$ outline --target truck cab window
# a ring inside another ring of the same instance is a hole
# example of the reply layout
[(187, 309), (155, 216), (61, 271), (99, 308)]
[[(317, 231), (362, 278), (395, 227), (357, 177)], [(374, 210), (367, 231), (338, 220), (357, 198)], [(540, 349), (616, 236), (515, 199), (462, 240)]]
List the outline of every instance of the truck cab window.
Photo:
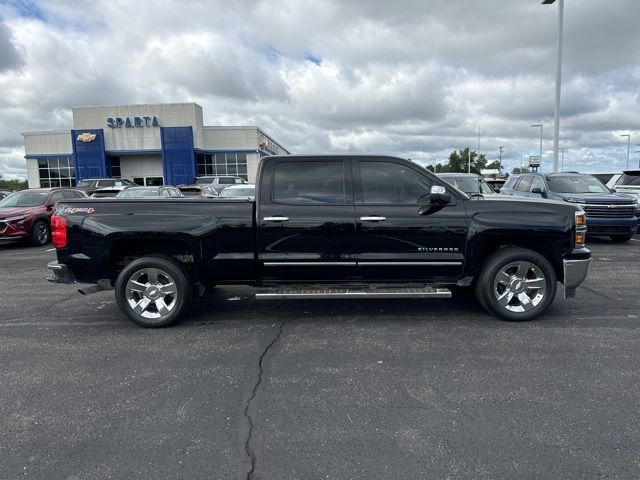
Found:
[(346, 204), (346, 197), (344, 165), (343, 161), (311, 162), (293, 162), (283, 162), (276, 164), (274, 173), (273, 200), (275, 202), (290, 204)]
[(363, 199), (365, 204), (417, 205), (419, 199), (429, 193), (432, 183), (428, 177), (421, 175), (413, 169), (405, 165), (388, 162), (372, 162), (362, 161), (360, 165), (360, 170)]

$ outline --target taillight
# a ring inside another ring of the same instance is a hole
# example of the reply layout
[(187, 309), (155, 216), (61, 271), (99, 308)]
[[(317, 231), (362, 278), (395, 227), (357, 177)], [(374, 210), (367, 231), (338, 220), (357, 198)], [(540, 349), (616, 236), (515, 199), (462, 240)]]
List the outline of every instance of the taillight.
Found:
[(67, 245), (67, 222), (66, 218), (54, 215), (51, 219), (51, 234), (52, 242), (53, 246), (57, 249), (65, 248)]

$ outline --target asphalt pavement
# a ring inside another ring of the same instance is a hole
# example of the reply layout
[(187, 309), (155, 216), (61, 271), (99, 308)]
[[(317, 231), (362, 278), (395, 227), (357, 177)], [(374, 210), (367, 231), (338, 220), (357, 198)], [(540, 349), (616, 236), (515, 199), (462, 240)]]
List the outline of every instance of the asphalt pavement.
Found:
[(254, 301), (250, 287), (219, 288), (194, 305), (183, 323), (170, 329), (146, 330), (127, 322), (117, 311), (112, 291), (82, 297), (70, 286), (48, 284), (45, 264), (56, 256), (54, 251), (15, 244), (0, 245), (0, 479), (178, 479), (413, 479), (640, 478), (640, 236), (625, 244), (592, 240), (593, 260), (589, 277), (574, 299), (563, 301), (561, 293), (543, 318), (529, 323), (504, 323), (484, 313), (471, 295), (458, 294), (451, 300)]

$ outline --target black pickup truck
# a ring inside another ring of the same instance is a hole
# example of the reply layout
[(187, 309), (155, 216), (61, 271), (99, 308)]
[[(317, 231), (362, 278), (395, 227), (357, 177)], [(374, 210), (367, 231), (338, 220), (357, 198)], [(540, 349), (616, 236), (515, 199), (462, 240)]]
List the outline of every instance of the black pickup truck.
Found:
[(541, 314), (554, 300), (558, 281), (564, 282), (565, 296), (570, 298), (587, 275), (591, 252), (584, 245), (586, 226), (584, 212), (574, 204), (499, 196), (468, 196), (413, 162), (391, 156), (265, 156), (259, 167), (255, 201), (227, 199), (96, 199), (66, 200), (58, 204), (52, 222), (52, 237), (59, 261), (50, 263), (52, 282), (96, 284), (90, 290), (114, 288), (118, 306), (129, 319), (145, 328), (173, 325), (195, 295), (218, 284), (248, 284), (257, 287), (256, 298), (450, 298), (452, 287), (474, 287), (480, 304), (491, 313), (506, 320), (529, 320)]

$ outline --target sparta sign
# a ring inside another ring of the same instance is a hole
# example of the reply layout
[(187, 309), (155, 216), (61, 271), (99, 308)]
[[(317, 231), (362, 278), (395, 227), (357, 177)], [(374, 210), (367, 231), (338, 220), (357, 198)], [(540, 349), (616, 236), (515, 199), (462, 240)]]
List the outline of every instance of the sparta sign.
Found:
[(120, 128), (124, 126), (126, 128), (151, 127), (160, 127), (159, 121), (157, 116), (135, 116), (133, 117), (111, 117), (107, 118), (106, 122), (108, 127), (113, 128)]

